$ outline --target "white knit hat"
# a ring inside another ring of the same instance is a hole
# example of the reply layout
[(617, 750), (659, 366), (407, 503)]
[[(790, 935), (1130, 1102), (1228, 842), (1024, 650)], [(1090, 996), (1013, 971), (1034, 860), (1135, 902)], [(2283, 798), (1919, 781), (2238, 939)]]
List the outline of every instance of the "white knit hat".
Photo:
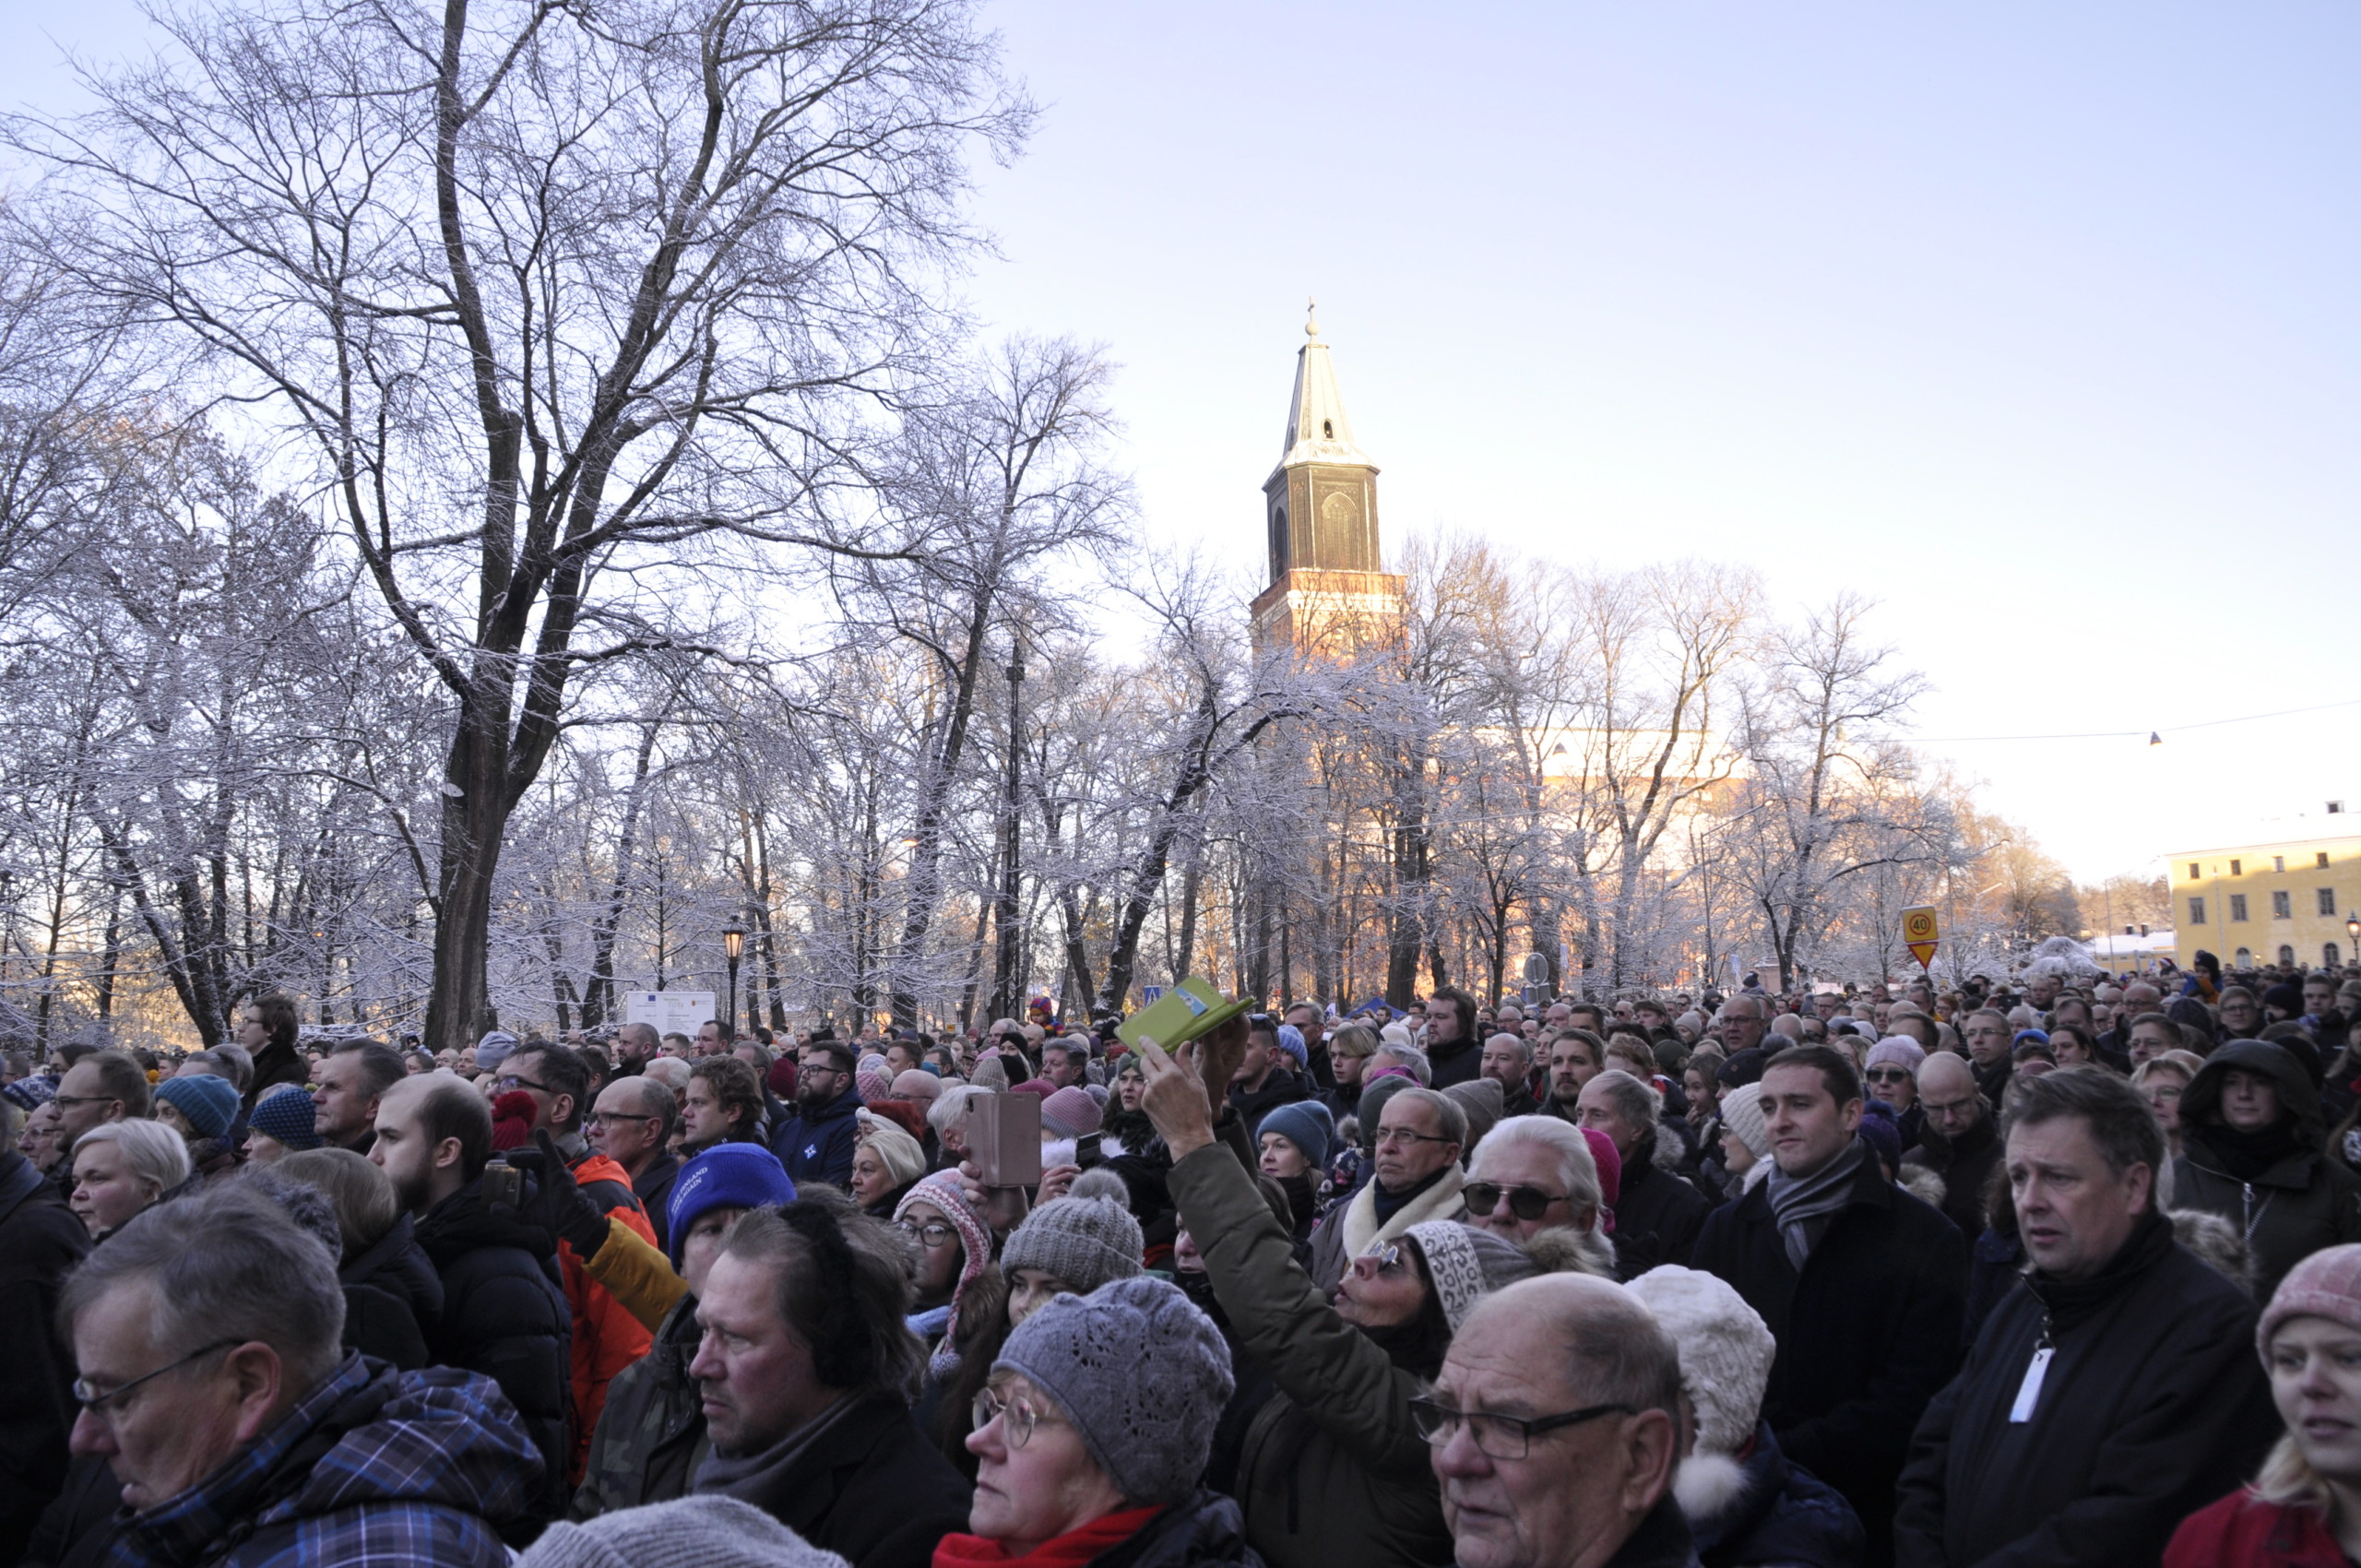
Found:
[(1736, 1134), (1759, 1162), (1770, 1156), (1770, 1144), (1759, 1090), (1755, 1085), (1747, 1085), (1726, 1091), (1720, 1104), (1720, 1116), (1726, 1129)]
[(1762, 1318), (1731, 1286), (1713, 1275), (1668, 1264), (1651, 1270), (1631, 1282), (1629, 1289), (1647, 1305), (1679, 1348), (1683, 1389), (1694, 1409), (1697, 1427), (1696, 1447), (1700, 1455), (1733, 1456), (1751, 1442), (1775, 1349), (1774, 1337)]

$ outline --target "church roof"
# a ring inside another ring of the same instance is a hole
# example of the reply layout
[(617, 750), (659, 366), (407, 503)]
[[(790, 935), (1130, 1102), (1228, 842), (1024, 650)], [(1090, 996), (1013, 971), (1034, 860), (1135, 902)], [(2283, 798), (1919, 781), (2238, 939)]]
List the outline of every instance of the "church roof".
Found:
[(1306, 342), (1299, 351), (1299, 363), (1289, 409), (1280, 469), (1307, 463), (1354, 465), (1375, 469), (1375, 466), (1355, 443), (1326, 341), (1322, 340), (1315, 313), (1308, 308)]

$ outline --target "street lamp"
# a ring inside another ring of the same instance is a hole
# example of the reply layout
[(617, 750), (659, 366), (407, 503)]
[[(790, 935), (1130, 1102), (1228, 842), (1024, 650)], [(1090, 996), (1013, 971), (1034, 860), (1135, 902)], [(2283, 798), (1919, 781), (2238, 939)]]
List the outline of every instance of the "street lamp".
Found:
[(2347, 959), (2361, 958), (2361, 913), (2349, 911), (2345, 924), (2352, 945), (2348, 949)]
[(735, 1020), (738, 994), (738, 974), (744, 945), (745, 931), (734, 922), (723, 932), (729, 975), (729, 992), (727, 1008), (724, 1016), (725, 1037), (734, 1037), (736, 1032)]

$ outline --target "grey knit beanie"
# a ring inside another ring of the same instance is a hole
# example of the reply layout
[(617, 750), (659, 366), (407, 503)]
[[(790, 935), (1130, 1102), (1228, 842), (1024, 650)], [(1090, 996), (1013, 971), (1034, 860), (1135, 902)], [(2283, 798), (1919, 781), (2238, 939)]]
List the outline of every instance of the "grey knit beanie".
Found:
[(655, 1504), (618, 1510), (580, 1524), (553, 1523), (521, 1557), (519, 1568), (850, 1568), (845, 1558), (813, 1546), (758, 1507), (732, 1496), (707, 1493)]
[(1074, 1424), (1088, 1453), (1131, 1505), (1144, 1507), (1175, 1503), (1191, 1495), (1206, 1464), (1216, 1423), (1235, 1387), (1228, 1348), (1211, 1320), (1169, 1282), (1146, 1277), (1114, 1280), (1086, 1296), (1059, 1296), (1032, 1313), (1011, 1333), (993, 1366), (1021, 1373)]
[(1411, 1226), (1406, 1234), (1418, 1244), (1431, 1288), (1438, 1297), (1448, 1327), (1454, 1336), (1475, 1305), (1488, 1293), (1542, 1273), (1540, 1266), (1523, 1250), (1489, 1231), (1478, 1229), (1456, 1220), (1436, 1220)]
[(1001, 1260), (1003, 1272), (1012, 1276), (1018, 1268), (1037, 1268), (1065, 1282), (1080, 1293), (1088, 1294), (1108, 1282), (1141, 1275), (1145, 1243), (1140, 1225), (1123, 1206), (1105, 1199), (1070, 1196), (1054, 1200), (1033, 1211), (1005, 1241)]

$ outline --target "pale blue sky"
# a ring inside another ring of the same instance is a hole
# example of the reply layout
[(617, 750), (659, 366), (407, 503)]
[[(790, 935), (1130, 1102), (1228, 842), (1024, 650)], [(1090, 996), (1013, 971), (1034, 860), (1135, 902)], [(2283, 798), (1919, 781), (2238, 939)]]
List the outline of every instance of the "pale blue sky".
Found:
[[(1620, 564), (1685, 553), (1756, 564), (1789, 603), (1851, 585), (1883, 600), (1882, 629), (1935, 683), (1917, 728), (1930, 737), (2162, 728), (2168, 742), (1940, 745), (2081, 875), (2131, 870), (2229, 823), (2361, 799), (2361, 709), (2173, 736), (2173, 724), (2361, 697), (2355, 414), (2361, 412), (2359, 9), (2348, 5), (1974, 5), (1157, 6), (1004, 0), (989, 10), (1048, 113), (1027, 158), (983, 175), (979, 208), (1004, 252), (972, 279), (973, 306), (990, 326), (1101, 339), (1126, 368), (1118, 389), (1152, 530), (1219, 549), (1246, 572), (1259, 562), (1259, 485), (1275, 457), (1305, 294), (1315, 292), (1359, 440), (1383, 468), (1381, 508), (1390, 545), (1412, 529), (1466, 528), (1525, 552)], [(136, 40), (123, 0), (88, 0), (69, 13), (9, 0), (0, 11), (0, 99), (53, 95), (44, 31), (97, 53)]]

